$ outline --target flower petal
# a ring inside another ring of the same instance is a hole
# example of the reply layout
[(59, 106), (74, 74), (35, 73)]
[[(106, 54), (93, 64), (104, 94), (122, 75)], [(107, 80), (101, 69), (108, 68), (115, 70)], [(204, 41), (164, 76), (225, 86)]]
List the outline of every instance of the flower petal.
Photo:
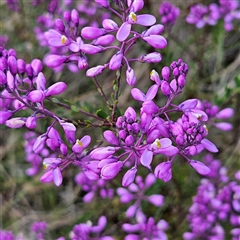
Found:
[(125, 39), (129, 36), (131, 29), (131, 24), (127, 23), (129, 22), (124, 22), (119, 29), (116, 35), (117, 40), (121, 42), (125, 40), (127, 40)]

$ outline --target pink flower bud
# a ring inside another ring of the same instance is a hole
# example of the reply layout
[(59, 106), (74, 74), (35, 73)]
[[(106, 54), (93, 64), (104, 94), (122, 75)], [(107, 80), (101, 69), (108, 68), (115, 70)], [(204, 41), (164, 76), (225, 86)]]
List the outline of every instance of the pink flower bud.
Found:
[(103, 135), (104, 135), (104, 139), (109, 143), (114, 145), (118, 145), (119, 143), (118, 139), (117, 138), (114, 133), (115, 132), (113, 132), (109, 130), (108, 130), (106, 131), (105, 131)]
[(128, 68), (126, 72), (126, 79), (127, 83), (131, 86), (135, 85), (136, 81), (136, 76), (133, 69), (132, 68)]
[(48, 96), (57, 95), (63, 92), (63, 90), (64, 92), (67, 86), (64, 82), (59, 82), (57, 83), (56, 83), (49, 87), (45, 92), (45, 96)]
[(110, 19), (104, 19), (102, 23), (104, 29), (109, 30), (113, 30), (118, 28), (118, 27), (117, 23)]
[(61, 143), (60, 148), (60, 150), (63, 155), (67, 155), (68, 151), (68, 150), (67, 146), (63, 143)]
[(45, 96), (43, 92), (44, 91), (38, 90), (34, 90), (32, 91), (28, 94), (27, 99), (30, 100), (30, 101), (35, 103), (36, 102), (42, 102), (44, 100)]
[(81, 31), (81, 36), (86, 39), (91, 40), (95, 39), (105, 34), (106, 33), (105, 29), (101, 29), (96, 27), (84, 27)]
[(107, 0), (96, 0), (94, 1), (103, 7), (108, 8), (110, 5), (109, 1)]
[(5, 122), (6, 126), (10, 127), (11, 128), (20, 128), (24, 125), (26, 120), (22, 118), (18, 117), (14, 118), (10, 118), (12, 119), (8, 120)]
[(83, 57), (79, 59), (78, 62), (78, 68), (82, 70), (89, 68), (88, 67), (88, 62), (86, 58), (84, 57)]
[(51, 68), (55, 68), (61, 66), (67, 59), (67, 57), (66, 56), (54, 55), (48, 55), (46, 59), (45, 60), (46, 65)]
[(8, 65), (10, 72), (14, 75), (16, 75), (17, 71), (17, 61), (15, 57), (13, 56), (9, 56), (8, 59)]
[(186, 78), (185, 77), (182, 73), (177, 79), (178, 84), (180, 88), (183, 88), (185, 85)]
[(232, 117), (234, 113), (234, 110), (231, 108), (226, 108), (222, 110), (216, 114), (216, 117), (220, 119), (224, 119)]
[(161, 61), (162, 59), (162, 58), (161, 54), (157, 52), (152, 52), (154, 53), (151, 53), (144, 55), (140, 57), (139, 61), (145, 63), (145, 62), (150, 63), (157, 63)]
[(158, 73), (153, 69), (150, 73), (150, 79), (156, 83), (156, 84), (161, 85), (161, 81)]
[(75, 9), (74, 8), (71, 12), (71, 19), (74, 24), (77, 25), (79, 24), (79, 15), (77, 10)]
[(170, 74), (170, 68), (166, 66), (162, 68), (161, 72), (162, 76), (165, 81), (169, 81), (170, 76), (171, 72)]
[(123, 163), (120, 161), (119, 161), (115, 163), (111, 163), (105, 166), (101, 169), (101, 178), (105, 180), (113, 179), (120, 171), (123, 166)]
[(4, 124), (13, 114), (12, 112), (8, 111), (0, 111), (0, 124)]
[(163, 36), (159, 35), (149, 35), (151, 36), (143, 37), (144, 42), (145, 41), (150, 45), (156, 48), (161, 49), (165, 48), (167, 45), (167, 41)]
[(81, 48), (82, 52), (89, 54), (95, 54), (103, 51), (103, 48), (99, 46), (95, 46), (90, 44), (83, 44), (82, 46), (81, 44), (80, 50)]
[(205, 138), (201, 140), (201, 143), (208, 151), (213, 152), (218, 152), (218, 150), (216, 146), (210, 141), (207, 139)]
[(154, 175), (158, 178), (164, 181), (164, 182), (168, 182), (172, 177), (172, 171), (171, 166), (172, 168), (172, 163), (170, 162), (164, 162), (158, 165), (157, 166), (154, 171)]
[(198, 103), (198, 100), (196, 99), (189, 99), (185, 101), (180, 104), (179, 107), (180, 110), (184, 111), (188, 109), (192, 109), (196, 107)]
[(189, 163), (191, 167), (193, 167), (199, 174), (204, 175), (208, 175), (211, 171), (211, 169), (201, 162), (195, 160), (191, 160)]
[(168, 97), (170, 95), (171, 91), (169, 83), (167, 81), (163, 81), (161, 85), (161, 90), (164, 95)]
[(38, 59), (34, 59), (33, 61), (32, 59), (31, 65), (33, 69), (34, 75), (37, 75), (40, 71), (41, 73), (42, 68), (43, 70), (42, 62)]
[(72, 123), (64, 122), (59, 122), (60, 124), (63, 128), (66, 136), (68, 140), (71, 144), (74, 144), (75, 142), (75, 136), (76, 128)]
[(24, 60), (20, 59), (17, 60), (17, 65), (18, 71), (20, 74), (24, 74), (26, 68), (26, 64), (25, 64)]
[(123, 55), (121, 52), (117, 52), (115, 55), (114, 54), (110, 60), (109, 65), (109, 69), (114, 70), (116, 70), (120, 68), (122, 63)]
[(41, 71), (38, 75), (36, 80), (37, 90), (40, 90), (44, 91), (46, 89), (45, 84), (46, 86), (46, 80), (44, 75)]
[(104, 36), (102, 36), (96, 39), (93, 43), (95, 45), (99, 45), (106, 46), (112, 43), (114, 40), (115, 39), (113, 35), (109, 34), (108, 34)]
[[(144, 1), (142, 0), (134, 0), (133, 3), (132, 1), (130, 1), (126, 2), (128, 3), (128, 7), (130, 6), (131, 4), (131, 6), (130, 11), (131, 12), (135, 12), (139, 11), (143, 8), (144, 4)], [(131, 3), (132, 2), (132, 4), (132, 6)]]
[(91, 158), (97, 160), (101, 160), (109, 157), (114, 154), (117, 149), (118, 148), (112, 147), (101, 147), (94, 149), (90, 154)]
[(66, 31), (65, 30), (65, 27), (63, 21), (60, 19), (56, 19), (55, 21), (55, 25), (58, 30), (62, 32)]
[(69, 11), (65, 11), (63, 15), (66, 22), (69, 23), (71, 19), (71, 15)]
[(91, 68), (87, 70), (86, 75), (88, 77), (93, 77), (101, 73), (102, 73), (102, 71), (106, 68), (105, 64), (104, 66), (102, 65), (98, 65), (98, 66)]
[(40, 153), (44, 147), (46, 139), (47, 138), (46, 135), (40, 135), (36, 140), (33, 146), (33, 151), (36, 153)]
[(132, 168), (125, 173), (122, 179), (122, 186), (126, 187), (130, 185), (134, 181), (136, 173), (137, 173), (137, 169), (138, 168), (134, 167)]
[(34, 129), (35, 128), (37, 124), (36, 119), (36, 117), (31, 116), (27, 118), (26, 123), (27, 124), (25, 124), (27, 128), (32, 129)]
[(228, 131), (232, 130), (233, 127), (232, 124), (226, 122), (222, 122), (220, 123), (215, 123), (214, 126), (223, 131)]

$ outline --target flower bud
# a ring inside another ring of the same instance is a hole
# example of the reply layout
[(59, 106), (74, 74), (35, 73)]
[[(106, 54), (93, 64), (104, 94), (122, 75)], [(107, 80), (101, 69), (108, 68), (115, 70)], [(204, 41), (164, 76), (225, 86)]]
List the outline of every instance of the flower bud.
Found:
[(27, 118), (26, 123), (27, 124), (25, 124), (27, 128), (32, 129), (34, 129), (35, 128), (37, 124), (36, 119), (36, 117), (31, 116)]
[(129, 67), (126, 72), (126, 79), (127, 83), (131, 86), (135, 85), (136, 81), (136, 76), (133, 69)]
[[(144, 4), (144, 1), (142, 0), (134, 0), (132, 3), (130, 10), (130, 12), (135, 12), (139, 11), (143, 8)], [(128, 1), (128, 5), (129, 7), (130, 5), (129, 4), (131, 4), (131, 1)]]
[(118, 148), (112, 147), (101, 147), (94, 149), (90, 154), (91, 158), (97, 160), (101, 160), (109, 157), (114, 154), (117, 149)]
[(109, 130), (105, 131), (103, 135), (104, 135), (104, 139), (109, 143), (113, 144), (114, 145), (118, 145), (119, 143), (118, 139), (117, 138), (114, 133), (115, 132), (113, 132)]
[(81, 57), (78, 61), (78, 68), (82, 70), (85, 69), (89, 68), (88, 67), (88, 62), (86, 58), (85, 57)]
[(133, 136), (132, 135), (128, 135), (125, 140), (125, 143), (128, 147), (133, 146), (134, 140)]
[(117, 23), (110, 19), (104, 19), (102, 23), (103, 28), (107, 30), (113, 30), (118, 28), (118, 27)]
[(208, 175), (211, 171), (211, 169), (201, 162), (195, 160), (191, 160), (189, 163), (191, 167), (193, 167), (199, 174), (204, 175)]
[(93, 77), (101, 73), (102, 73), (102, 71), (106, 68), (105, 64), (104, 66), (102, 65), (98, 65), (98, 66), (91, 68), (87, 70), (86, 75), (88, 77)]
[(45, 95), (46, 96), (48, 96), (57, 95), (65, 91), (65, 90), (67, 86), (64, 82), (59, 82), (57, 83), (56, 83), (51, 86), (47, 89), (46, 88)]
[(13, 56), (9, 56), (8, 59), (8, 65), (9, 69), (13, 75), (16, 75), (17, 71), (17, 61), (15, 57)]
[(62, 127), (63, 128), (67, 138), (70, 143), (73, 144), (75, 143), (75, 136), (76, 128), (72, 123), (64, 122), (61, 121), (59, 122)]
[(167, 41), (163, 36), (159, 35), (149, 35), (151, 36), (143, 37), (144, 42), (145, 41), (150, 45), (156, 48), (161, 49), (165, 48), (167, 45)]
[(158, 165), (157, 166), (154, 171), (154, 175), (158, 178), (164, 181), (164, 182), (168, 182), (172, 177), (172, 171), (171, 166), (172, 168), (172, 163), (170, 162), (164, 162)]
[(71, 19), (74, 24), (77, 25), (79, 24), (79, 14), (77, 10), (75, 9), (73, 9), (71, 13)]
[(157, 63), (161, 61), (162, 59), (162, 58), (161, 54), (157, 52), (152, 52), (154, 53), (151, 53), (144, 55), (140, 57), (139, 61), (145, 63), (145, 62), (150, 63)]
[(141, 111), (146, 113), (149, 114), (153, 114), (157, 113), (159, 108), (158, 107), (152, 100), (148, 100), (146, 101), (142, 104), (142, 106)]
[(54, 55), (48, 55), (45, 61), (45, 63), (48, 67), (53, 68), (55, 68), (61, 66), (68, 58), (66, 56)]
[(95, 39), (105, 34), (106, 33), (105, 29), (101, 29), (96, 27), (84, 27), (81, 31), (81, 36), (86, 39), (91, 40)]
[(37, 75), (40, 71), (41, 73), (42, 67), (43, 69), (42, 62), (38, 59), (34, 59), (31, 63), (31, 65), (33, 69), (34, 75)]
[(161, 85), (161, 90), (164, 95), (168, 97), (170, 95), (171, 91), (169, 83), (167, 81), (163, 81)]
[(60, 19), (56, 19), (55, 21), (55, 25), (58, 30), (62, 32), (66, 31), (65, 30), (65, 27), (63, 21)]
[(24, 74), (26, 68), (26, 64), (25, 64), (24, 60), (20, 59), (17, 60), (17, 65), (18, 71), (20, 74)]
[(122, 186), (126, 187), (130, 185), (134, 181), (136, 173), (137, 173), (137, 168), (135, 167), (133, 167), (125, 173), (122, 179)]
[(44, 91), (46, 89), (45, 84), (46, 86), (46, 80), (44, 75), (41, 71), (38, 75), (36, 80), (37, 90), (40, 90)]
[(106, 46), (112, 43), (114, 40), (115, 39), (113, 35), (109, 34), (102, 36), (96, 39), (93, 43), (95, 45), (99, 45)]
[(99, 46), (95, 46), (90, 44), (83, 44), (82, 46), (81, 44), (80, 50), (81, 48), (82, 52), (89, 54), (95, 54), (103, 51), (103, 48)]
[(27, 64), (26, 66), (26, 70), (27, 76), (30, 77), (28, 78), (32, 80), (33, 76), (33, 69), (31, 65), (29, 64)]
[(101, 178), (105, 180), (113, 179), (120, 171), (122, 169), (123, 165), (124, 164), (120, 161), (119, 161), (115, 163), (111, 163), (104, 166), (101, 170)]
[(123, 57), (123, 54), (121, 52), (117, 52), (115, 55), (114, 54), (110, 60), (109, 65), (109, 69), (114, 70), (116, 70), (120, 68), (121, 66), (122, 61)]
[(28, 94), (27, 99), (30, 100), (30, 101), (35, 103), (36, 102), (42, 102), (44, 100), (45, 96), (43, 92), (44, 91), (38, 90), (34, 90), (32, 91)]
[(226, 108), (222, 110), (216, 114), (216, 118), (223, 119), (229, 118), (233, 116), (234, 112), (235, 111), (231, 108)]
[(171, 72), (170, 74), (170, 68), (166, 66), (162, 68), (161, 72), (162, 76), (165, 81), (169, 81), (170, 76)]
[(161, 85), (161, 81), (158, 73), (153, 69), (150, 73), (150, 78), (151, 80), (156, 82), (156, 84)]
[(10, 127), (11, 128), (21, 128), (25, 123), (25, 119), (18, 117), (14, 118), (10, 118), (12, 119), (8, 120), (5, 122), (6, 126)]
[(63, 16), (64, 16), (65, 21), (68, 23), (69, 23), (71, 19), (71, 15), (70, 12), (66, 11), (65, 11)]

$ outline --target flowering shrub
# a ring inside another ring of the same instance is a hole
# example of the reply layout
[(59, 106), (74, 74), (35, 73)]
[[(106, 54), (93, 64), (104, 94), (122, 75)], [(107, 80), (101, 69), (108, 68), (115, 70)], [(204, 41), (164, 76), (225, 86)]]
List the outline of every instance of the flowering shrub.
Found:
[[(29, 6), (41, 6), (46, 11), (37, 17), (37, 26), (33, 26), (32, 34), (44, 50), (41, 55), (30, 59), (19, 56), (17, 48), (8, 48), (11, 38), (6, 35), (1, 36), (0, 57), (0, 123), (5, 132), (12, 130), (9, 139), (18, 132), (24, 133), (19, 154), (24, 148), (27, 167), (20, 175), (29, 180), (34, 179), (41, 188), (52, 188), (36, 203), (36, 196), (32, 196), (31, 201), (48, 211), (60, 206), (60, 210), (56, 215), (60, 220), (57, 227), (51, 226), (47, 216), (27, 220), (31, 225), (31, 230), (18, 231), (18, 228), (12, 232), (9, 226), (13, 219), (7, 219), (0, 233), (1, 239), (49, 239), (53, 233), (55, 239), (103, 239), (176, 239), (182, 236), (186, 239), (224, 239), (229, 232), (233, 240), (240, 238), (240, 226), (239, 171), (233, 172), (230, 167), (231, 177), (226, 176), (227, 168), (236, 162), (224, 167), (220, 160), (215, 160), (208, 152), (221, 156), (228, 144), (224, 144), (215, 137), (219, 131), (231, 131), (236, 127), (231, 122), (231, 118), (236, 116), (233, 102), (238, 100), (240, 84), (239, 77), (235, 71), (231, 81), (231, 87), (225, 87), (225, 83), (220, 79), (221, 67), (227, 68), (229, 63), (223, 61), (223, 31), (220, 20), (224, 18), (224, 27), (226, 31), (234, 30), (232, 20), (239, 19), (238, 2), (234, 1), (229, 5), (223, 1), (219, 1), (219, 5), (212, 3), (208, 6), (199, 3), (191, 6), (186, 21), (201, 29), (206, 23), (216, 28), (216, 57), (214, 70), (205, 65), (198, 53), (202, 48), (195, 43), (195, 49), (187, 48), (184, 41), (179, 45), (187, 54), (178, 52), (179, 39), (174, 31), (175, 25), (180, 17), (183, 6), (175, 6), (169, 2), (159, 4), (157, 13), (150, 14), (151, 7), (142, 0), (123, 0), (111, 2), (107, 0), (84, 1), (84, 3), (51, 0), (50, 2), (40, 1), (32, 1)], [(192, 197), (194, 191), (199, 190), (187, 215), (184, 228), (175, 233), (177, 223), (173, 198), (185, 205), (185, 192), (193, 175), (197, 180), (197, 175), (204, 176), (199, 186), (195, 185), (189, 191)], [(219, 82), (222, 88), (216, 92), (216, 105), (212, 96), (204, 98), (200, 97), (202, 83), (216, 87)], [(6, 1), (6, 7), (21, 14), (24, 8), (18, 1)], [(193, 68), (200, 80), (217, 73), (217, 79), (213, 83), (212, 76), (203, 83), (194, 80)], [(229, 221), (234, 228), (224, 230), (221, 221)], [(63, 219), (65, 207), (70, 219)], [(56, 229), (67, 225), (68, 230), (60, 231)], [(6, 153), (6, 165), (11, 154)], [(233, 153), (239, 157), (239, 149)], [(233, 54), (232, 58), (237, 59), (240, 57)], [(218, 93), (223, 91), (225, 98)], [(180, 185), (176, 189), (172, 184)], [(237, 132), (234, 138), (240, 137)], [(176, 45), (171, 47), (175, 40)], [(50, 232), (55, 228), (55, 233)]]

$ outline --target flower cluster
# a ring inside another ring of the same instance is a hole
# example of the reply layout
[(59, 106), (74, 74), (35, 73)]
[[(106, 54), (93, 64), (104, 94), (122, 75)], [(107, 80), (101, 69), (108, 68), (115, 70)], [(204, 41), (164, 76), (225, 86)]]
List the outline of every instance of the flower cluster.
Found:
[(240, 216), (239, 218), (240, 210), (240, 170), (235, 175), (235, 180), (231, 182), (227, 174), (227, 169), (223, 167), (220, 161), (215, 159), (210, 155), (206, 155), (205, 160), (211, 170), (211, 174), (208, 177), (201, 180), (201, 184), (198, 188), (197, 195), (193, 197), (193, 204), (190, 208), (187, 218), (190, 225), (191, 232), (186, 232), (183, 236), (185, 240), (193, 240), (197, 238), (206, 239), (225, 239), (225, 232), (220, 222), (229, 221), (233, 227), (231, 231), (232, 239), (235, 240), (239, 239), (240, 235)]
[(219, 20), (222, 19), (224, 20), (224, 27), (226, 31), (230, 31), (233, 29), (233, 25), (232, 21), (235, 19), (240, 19), (240, 9), (238, 9), (240, 3), (236, 0), (219, 0), (219, 5), (215, 3), (212, 3), (208, 6), (201, 4), (201, 3), (193, 5), (190, 9), (190, 14), (186, 17), (186, 21), (190, 24), (195, 24), (197, 28), (201, 28), (205, 26), (206, 24), (211, 25), (216, 25)]
[(159, 13), (161, 16), (161, 23), (166, 26), (170, 27), (174, 25), (180, 13), (180, 9), (176, 7), (169, 2), (164, 2), (160, 4), (159, 9)]
[[(129, 62), (133, 61), (146, 62), (160, 62), (162, 58), (160, 54), (157, 52), (150, 53), (146, 55), (142, 55), (135, 59), (127, 59), (127, 54), (130, 49), (137, 41), (141, 39), (155, 48), (162, 49), (166, 47), (167, 41), (164, 37), (160, 35), (164, 30), (164, 26), (160, 24), (155, 24), (156, 20), (153, 15), (147, 14), (137, 15), (137, 12), (143, 8), (144, 1), (139, 1), (128, 2), (128, 6), (123, 6), (127, 9), (122, 9), (120, 14), (111, 8), (109, 2), (95, 1), (100, 5), (108, 9), (119, 18), (120, 16), (122, 23), (120, 27), (113, 19), (107, 18), (102, 21), (102, 28), (91, 26), (85, 27), (80, 30), (80, 19), (78, 11), (74, 9), (70, 12), (64, 12), (63, 19), (57, 19), (55, 22), (55, 29), (50, 29), (45, 33), (45, 37), (49, 46), (55, 47), (61, 51), (65, 52), (67, 51), (61, 49), (66, 49), (71, 53), (61, 55), (49, 54), (45, 60), (46, 65), (52, 68), (60, 67), (65, 63), (77, 63), (78, 68), (83, 70), (88, 68), (88, 64), (87, 55), (93, 55), (104, 52), (107, 50), (112, 49), (116, 51), (107, 63), (90, 68), (85, 74), (89, 77), (94, 77), (102, 72), (106, 68), (115, 71), (125, 64), (127, 65), (126, 78), (129, 85), (134, 85), (136, 81), (136, 77), (134, 71), (130, 66)], [(150, 28), (142, 32), (138, 32), (132, 29), (135, 24), (150, 27)], [(116, 38), (117, 42), (113, 40)]]
[(127, 218), (132, 218), (138, 211), (142, 211), (141, 206), (142, 201), (145, 200), (158, 207), (162, 206), (164, 202), (164, 198), (165, 197), (160, 194), (153, 194), (149, 196), (146, 196), (146, 190), (152, 186), (155, 182), (157, 177), (153, 176), (155, 175), (151, 173), (147, 175), (145, 182), (144, 184), (142, 177), (137, 175), (136, 179), (136, 183), (131, 183), (128, 187), (128, 189), (124, 188), (121, 187), (117, 189), (117, 193), (120, 197), (120, 201), (123, 203), (128, 203), (134, 200), (135, 200), (134, 204), (133, 204), (127, 209), (126, 214)]

